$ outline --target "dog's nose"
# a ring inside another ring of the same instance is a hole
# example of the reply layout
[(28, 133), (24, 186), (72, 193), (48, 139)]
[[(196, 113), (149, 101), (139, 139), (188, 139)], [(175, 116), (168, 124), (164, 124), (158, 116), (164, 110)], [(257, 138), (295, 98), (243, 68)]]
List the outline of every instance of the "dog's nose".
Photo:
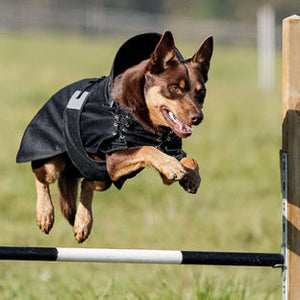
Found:
[(197, 125), (201, 123), (204, 117), (203, 113), (198, 113), (196, 114), (197, 113), (191, 115), (191, 119), (192, 125)]

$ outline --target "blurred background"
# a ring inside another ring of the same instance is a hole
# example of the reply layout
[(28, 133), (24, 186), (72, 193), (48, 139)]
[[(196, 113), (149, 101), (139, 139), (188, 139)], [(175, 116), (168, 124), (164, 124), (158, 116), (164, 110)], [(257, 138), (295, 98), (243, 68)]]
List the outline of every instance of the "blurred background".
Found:
[[(139, 32), (150, 31), (161, 31), (166, 28), (173, 30), (176, 35), (194, 39), (196, 34), (208, 32), (213, 32), (218, 42), (227, 44), (236, 43), (256, 44), (256, 21), (258, 11), (264, 4), (268, 4), (275, 11), (277, 31), (277, 37), (280, 36), (280, 29), (281, 19), (299, 10), (299, 3), (294, 0), (274, 0), (266, 1), (254, 0), (250, 2), (245, 0), (240, 1), (234, 0), (188, 0), (184, 1), (158, 0), (147, 1), (129, 0), (125, 1), (117, 0), (42, 0), (0, 0), (0, 29), (5, 30), (42, 30), (60, 32), (73, 32), (85, 34), (106, 35), (131, 35)], [(280, 44), (280, 38), (276, 41)]]
[[(299, 0), (252, 1), (222, 0), (150, 1), (84, 0), (0, 0), (0, 229), (0, 245), (11, 246), (91, 247), (116, 248), (168, 249), (218, 251), (281, 252), (281, 203), (279, 159), (281, 144), (281, 18), (300, 13)], [(207, 95), (204, 110), (205, 120), (183, 144), (185, 151), (199, 163), (202, 182), (197, 195), (186, 194), (178, 184), (167, 187), (163, 185), (156, 171), (149, 168), (125, 184), (121, 192), (113, 188), (103, 193), (95, 193), (93, 205), (94, 221), (92, 233), (84, 245), (77, 245), (73, 237), (72, 229), (59, 211), (56, 186), (52, 184), (51, 191), (55, 209), (55, 224), (49, 235), (41, 233), (35, 223), (35, 190), (30, 164), (16, 165), (15, 157), (25, 128), (42, 105), (59, 89), (74, 81), (108, 74), (116, 52), (122, 43), (135, 34), (156, 31), (161, 33), (166, 29), (171, 30), (178, 48), (186, 58), (195, 53), (204, 38), (212, 34), (216, 40), (207, 86)], [(192, 299), (204, 300), (281, 299), (281, 285), (280, 270), (236, 267), (134, 265), (74, 263), (0, 262), (0, 299), (7, 299)]]
[(143, 32), (162, 32), (166, 29), (171, 30), (177, 37), (187, 40), (195, 40), (195, 37), (202, 38), (208, 34), (213, 34), (218, 44), (227, 45), (240, 44), (258, 47), (258, 83), (262, 89), (269, 89), (274, 83), (275, 61), (275, 47), (281, 47), (281, 20), (299, 9), (299, 4), (294, 0), (272, 0), (265, 2), (257, 0), (250, 1), (224, 0), (199, 1), (193, 0), (181, 1), (161, 0), (145, 1), (129, 0), (125, 1), (117, 0), (67, 0), (63, 1), (53, 0), (27, 0), (23, 1), (17, 0), (2, 0), (0, 4), (0, 30), (5, 30), (19, 32), (29, 31), (38, 32), (67, 33), (80, 34), (87, 36), (110, 37), (115, 36), (127, 38), (132, 35)]

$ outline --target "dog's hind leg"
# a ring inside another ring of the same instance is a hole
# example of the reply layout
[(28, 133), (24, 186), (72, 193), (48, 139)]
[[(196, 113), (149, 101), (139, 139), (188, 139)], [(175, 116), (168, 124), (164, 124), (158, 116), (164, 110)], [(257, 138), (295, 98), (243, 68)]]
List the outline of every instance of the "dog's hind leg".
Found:
[(84, 179), (82, 182), (81, 186), (81, 190), (80, 201), (76, 215), (73, 229), (75, 238), (79, 244), (80, 243), (81, 243), (88, 237), (91, 230), (93, 221), (92, 210), (92, 202), (94, 190), (94, 185), (92, 181), (88, 181)]
[(59, 178), (58, 181), (59, 200), (61, 212), (62, 212), (64, 216), (73, 227), (74, 224), (75, 217), (76, 213), (76, 204), (78, 188), (78, 178), (70, 176), (64, 172), (63, 172)]
[(32, 164), (32, 169), (34, 173), (37, 194), (36, 215), (36, 221), (38, 226), (44, 233), (48, 234), (52, 227), (54, 223), (54, 209), (50, 194), (49, 184), (54, 183), (57, 179), (65, 167), (64, 161), (58, 157), (51, 160), (46, 163), (34, 162)]
[(49, 184), (41, 182), (37, 177), (36, 175), (35, 177), (35, 181), (37, 194), (36, 213), (36, 220), (37, 224), (41, 230), (42, 231), (47, 234), (48, 234), (52, 227), (54, 223), (54, 209), (50, 195)]
[(89, 181), (84, 179), (81, 185), (81, 189), (80, 202), (77, 211), (75, 219), (74, 227), (73, 228), (75, 238), (79, 244), (85, 241), (89, 235), (91, 231), (93, 222), (92, 207), (92, 203), (94, 190), (99, 191), (103, 191), (109, 188), (112, 182), (93, 181)]

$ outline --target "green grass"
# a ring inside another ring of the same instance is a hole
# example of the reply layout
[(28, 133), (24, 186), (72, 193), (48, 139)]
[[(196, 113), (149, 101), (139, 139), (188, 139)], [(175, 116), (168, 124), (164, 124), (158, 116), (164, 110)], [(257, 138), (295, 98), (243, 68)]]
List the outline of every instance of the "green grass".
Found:
[[(24, 129), (35, 113), (52, 94), (62, 87), (76, 80), (87, 77), (97, 77), (108, 73), (115, 53), (123, 39), (42, 34), (11, 34), (1, 33), (0, 38), (0, 103), (1, 107), (0, 130), (0, 191), (0, 245), (166, 249), (275, 252), (280, 252), (281, 238), (281, 205), (279, 165), (278, 153), (281, 141), (281, 121), (280, 78), (272, 92), (264, 94), (257, 91), (256, 72), (256, 54), (253, 48), (216, 46), (211, 68), (205, 110), (205, 120), (194, 133), (192, 137), (184, 141), (184, 149), (199, 162), (202, 181), (200, 189), (196, 195), (188, 195), (176, 184), (170, 187), (164, 186), (154, 170), (147, 169), (134, 179), (127, 182), (121, 192), (113, 188), (104, 193), (96, 193), (93, 205), (94, 225), (91, 236), (83, 245), (77, 245), (73, 237), (72, 229), (63, 218), (58, 207), (56, 186), (51, 187), (56, 211), (56, 219), (54, 227), (48, 236), (41, 233), (35, 224), (35, 190), (29, 165), (16, 165), (15, 157)], [(280, 270), (242, 267), (181, 266), (78, 263), (1, 262), (0, 275), (0, 299), (214, 299), (279, 299), (281, 294)], [(192, 55), (198, 44), (178, 41), (178, 46), (185, 56)]]

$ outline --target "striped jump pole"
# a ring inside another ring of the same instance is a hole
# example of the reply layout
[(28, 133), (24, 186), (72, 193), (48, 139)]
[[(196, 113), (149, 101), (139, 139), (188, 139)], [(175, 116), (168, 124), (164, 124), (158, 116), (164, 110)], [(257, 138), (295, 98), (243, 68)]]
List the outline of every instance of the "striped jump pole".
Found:
[(57, 261), (97, 262), (118, 263), (138, 263), (161, 264), (217, 265), (248, 266), (273, 267), (282, 267), (284, 263), (284, 258), (282, 254), (272, 253), (258, 253), (236, 252), (216, 252), (194, 251), (164, 250), (119, 249), (76, 248), (56, 248), (34, 247), (2, 247), (0, 249), (0, 260), (10, 260)]

